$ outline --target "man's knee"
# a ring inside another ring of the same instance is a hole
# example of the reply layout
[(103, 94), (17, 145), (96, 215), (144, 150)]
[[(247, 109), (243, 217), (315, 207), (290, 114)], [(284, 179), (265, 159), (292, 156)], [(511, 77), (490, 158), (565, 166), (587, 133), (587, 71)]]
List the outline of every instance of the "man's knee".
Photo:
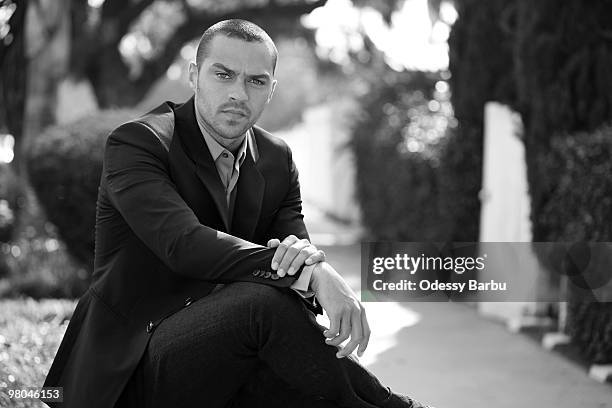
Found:
[(229, 285), (231, 288), (229, 294), (237, 305), (246, 306), (254, 313), (261, 312), (268, 316), (276, 316), (291, 313), (301, 312), (302, 308), (298, 295), (288, 288), (282, 288), (261, 284), (246, 282), (240, 282)]

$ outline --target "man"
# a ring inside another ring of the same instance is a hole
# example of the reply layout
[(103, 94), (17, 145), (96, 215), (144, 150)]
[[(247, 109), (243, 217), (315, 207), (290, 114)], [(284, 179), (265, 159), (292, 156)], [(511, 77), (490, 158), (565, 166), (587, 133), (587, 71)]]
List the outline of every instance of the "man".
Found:
[[(194, 407), (294, 407), (404, 407), (421, 406), (408, 398), (393, 394), (349, 355), (356, 349), (359, 355), (366, 349), (370, 333), (364, 309), (351, 289), (310, 242), (303, 221), (297, 172), (286, 144), (254, 125), (274, 93), (277, 51), (270, 37), (258, 26), (242, 20), (227, 20), (210, 27), (200, 40), (195, 63), (190, 64), (189, 78), (195, 96), (181, 106), (167, 102), (146, 116), (118, 127), (108, 137), (97, 205), (95, 268), (92, 286), (79, 302), (44, 386), (63, 386), (64, 407)], [(310, 310), (320, 311), (317, 300), (330, 317), (330, 328), (322, 332)]]

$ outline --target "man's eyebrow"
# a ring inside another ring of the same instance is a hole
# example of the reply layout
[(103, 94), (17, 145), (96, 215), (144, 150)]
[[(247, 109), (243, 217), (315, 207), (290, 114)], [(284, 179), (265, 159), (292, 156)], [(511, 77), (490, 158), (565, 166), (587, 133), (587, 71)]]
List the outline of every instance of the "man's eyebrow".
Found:
[(251, 78), (256, 79), (266, 79), (266, 80), (270, 79), (270, 75), (267, 73), (262, 73), (264, 74), (260, 74), (250, 75)]
[[(221, 63), (213, 63), (211, 66), (215, 68), (221, 69), (227, 72), (228, 73), (235, 74), (235, 71), (227, 67)], [(259, 74), (249, 75), (249, 77), (256, 79), (264, 79), (268, 80), (272, 77), (266, 72)]]
[(220, 63), (213, 63), (212, 66), (213, 67), (221, 69), (229, 73), (235, 73), (234, 71)]

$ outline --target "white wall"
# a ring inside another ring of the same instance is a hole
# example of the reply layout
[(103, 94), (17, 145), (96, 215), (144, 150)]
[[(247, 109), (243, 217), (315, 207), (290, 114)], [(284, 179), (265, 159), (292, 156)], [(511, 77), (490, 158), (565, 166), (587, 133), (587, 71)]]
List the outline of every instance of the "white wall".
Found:
[(278, 131), (273, 134), (284, 139), (292, 149), (294, 159), (300, 173), (300, 180), (302, 197), (306, 205), (312, 206), (323, 212), (357, 224), (359, 219), (359, 211), (355, 196), (355, 168), (352, 153), (345, 146), (350, 136), (345, 113), (347, 113), (349, 101), (339, 101), (310, 107), (304, 114), (304, 120), (293, 128), (285, 131)]
[[(519, 136), (522, 130), (520, 116), (505, 106), (498, 103), (491, 102), (486, 104), (485, 111), (483, 176), (483, 185), (480, 196), (482, 204), (481, 209), (480, 242), (531, 242), (530, 201), (528, 190), (526, 161), (524, 145)], [(488, 264), (480, 280), (494, 279), (503, 281), (503, 277), (512, 274), (522, 275), (520, 292), (525, 299), (536, 299), (538, 280), (541, 276), (538, 261), (533, 253), (527, 256), (521, 255), (521, 267), (510, 270), (508, 265), (516, 265), (516, 262), (510, 262), (510, 257), (516, 256), (511, 251), (498, 246), (498, 255), (489, 257), (502, 260), (497, 264)], [(478, 306), (483, 314), (506, 319), (512, 319), (527, 314), (533, 314), (537, 308), (536, 303), (524, 302), (501, 302), (497, 303), (481, 302)], [(508, 257), (508, 262), (503, 261), (504, 257)], [(486, 251), (494, 250), (487, 246)], [(481, 245), (481, 252), (486, 250)]]

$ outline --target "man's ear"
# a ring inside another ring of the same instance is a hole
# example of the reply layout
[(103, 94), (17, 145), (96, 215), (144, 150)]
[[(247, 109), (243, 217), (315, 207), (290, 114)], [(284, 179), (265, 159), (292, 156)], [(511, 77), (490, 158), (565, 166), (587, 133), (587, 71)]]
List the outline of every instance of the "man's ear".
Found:
[(197, 88), (198, 67), (197, 66), (194, 62), (190, 62), (189, 67), (189, 74), (188, 76), (189, 80), (189, 84), (192, 90), (195, 92)]
[(266, 102), (267, 103), (269, 103), (271, 100), (275, 90), (277, 84), (277, 80), (275, 78), (272, 82), (272, 86)]

